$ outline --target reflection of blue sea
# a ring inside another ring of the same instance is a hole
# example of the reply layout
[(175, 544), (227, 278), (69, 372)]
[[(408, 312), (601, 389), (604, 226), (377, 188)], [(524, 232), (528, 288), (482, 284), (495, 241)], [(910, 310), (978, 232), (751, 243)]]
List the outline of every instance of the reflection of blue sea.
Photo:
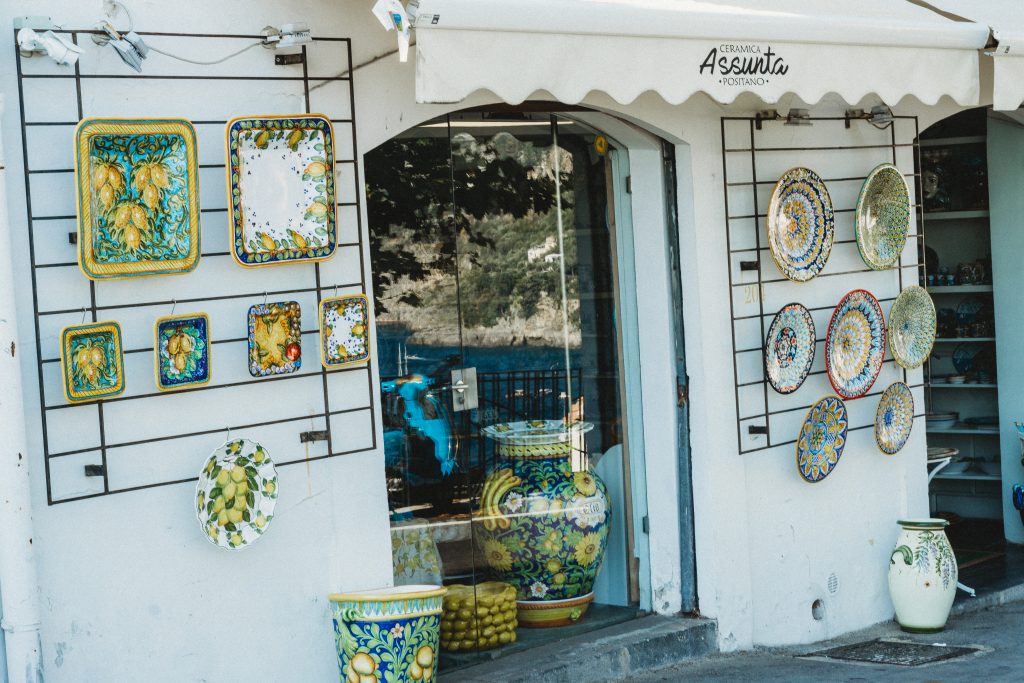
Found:
[[(494, 347), (465, 347), (464, 358), (460, 363), (456, 359), (464, 353), (456, 346), (432, 346), (406, 345), (404, 349), (403, 360), (406, 366), (404, 374), (419, 374), (430, 375), (448, 365), (452, 367), (476, 367), (478, 374), (511, 371), (541, 371), (564, 370), (565, 354), (563, 349), (551, 347), (516, 346)], [(395, 343), (388, 344), (382, 339), (379, 360), (381, 377), (396, 377), (399, 373), (399, 345)], [(579, 362), (578, 350), (570, 350), (570, 362), (577, 367)]]

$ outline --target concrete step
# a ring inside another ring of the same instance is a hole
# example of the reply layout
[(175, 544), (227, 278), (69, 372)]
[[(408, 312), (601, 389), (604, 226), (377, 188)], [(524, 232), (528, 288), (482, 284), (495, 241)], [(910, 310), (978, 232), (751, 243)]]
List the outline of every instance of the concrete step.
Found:
[(557, 639), (557, 629), (552, 630), (552, 643), (445, 674), (442, 683), (602, 683), (621, 680), (633, 675), (679, 664), (687, 660), (708, 655), (717, 650), (717, 623), (706, 619), (648, 616), (570, 638)]

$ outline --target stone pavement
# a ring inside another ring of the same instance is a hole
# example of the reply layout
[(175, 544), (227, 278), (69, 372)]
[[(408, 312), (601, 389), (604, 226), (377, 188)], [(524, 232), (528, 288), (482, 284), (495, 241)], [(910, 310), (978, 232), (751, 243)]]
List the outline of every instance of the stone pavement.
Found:
[[(717, 654), (677, 664), (665, 669), (613, 679), (635, 683), (702, 681), (756, 683), (782, 682), (901, 681), (930, 682), (977, 681), (987, 683), (1024, 680), (1024, 602), (1011, 602), (980, 610), (968, 610), (951, 616), (944, 633), (928, 635), (903, 634), (895, 623), (886, 623), (830, 641), (797, 647), (759, 650), (741, 653)], [(801, 659), (798, 655), (882, 637), (905, 639), (923, 643), (982, 646), (984, 651), (963, 658), (916, 667), (854, 663), (842, 661)]]

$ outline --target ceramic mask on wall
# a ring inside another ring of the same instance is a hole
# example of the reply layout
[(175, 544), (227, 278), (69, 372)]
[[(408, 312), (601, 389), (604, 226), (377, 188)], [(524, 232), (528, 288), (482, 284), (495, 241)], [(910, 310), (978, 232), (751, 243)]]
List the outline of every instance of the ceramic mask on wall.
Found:
[(232, 251), (237, 262), (244, 266), (266, 265), (294, 261), (314, 261), (326, 259), (333, 255), (337, 246), (334, 139), (330, 120), (318, 114), (273, 117), (237, 118), (227, 123), (228, 168), (228, 201), (230, 216)]
[(84, 119), (76, 129), (76, 179), (78, 190), (78, 233), (79, 263), (84, 273), (93, 279), (187, 272), (196, 267), (200, 253), (198, 174), (195, 131), (188, 121), (176, 119)]

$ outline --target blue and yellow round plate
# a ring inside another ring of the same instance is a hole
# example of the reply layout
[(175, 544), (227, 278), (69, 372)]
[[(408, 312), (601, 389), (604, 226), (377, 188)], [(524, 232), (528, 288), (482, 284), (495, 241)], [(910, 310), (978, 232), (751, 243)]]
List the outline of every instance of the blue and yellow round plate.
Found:
[(826, 396), (813, 405), (808, 412), (799, 433), (796, 445), (796, 464), (801, 477), (811, 483), (819, 482), (829, 475), (838, 463), (846, 443), (849, 420), (847, 410), (843, 401), (838, 396)]
[(909, 438), (913, 426), (914, 414), (914, 402), (911, 390), (904, 382), (895, 382), (885, 389), (880, 398), (876, 412), (874, 428), (875, 440), (880, 450), (887, 454), (892, 455), (900, 451), (904, 446)]

